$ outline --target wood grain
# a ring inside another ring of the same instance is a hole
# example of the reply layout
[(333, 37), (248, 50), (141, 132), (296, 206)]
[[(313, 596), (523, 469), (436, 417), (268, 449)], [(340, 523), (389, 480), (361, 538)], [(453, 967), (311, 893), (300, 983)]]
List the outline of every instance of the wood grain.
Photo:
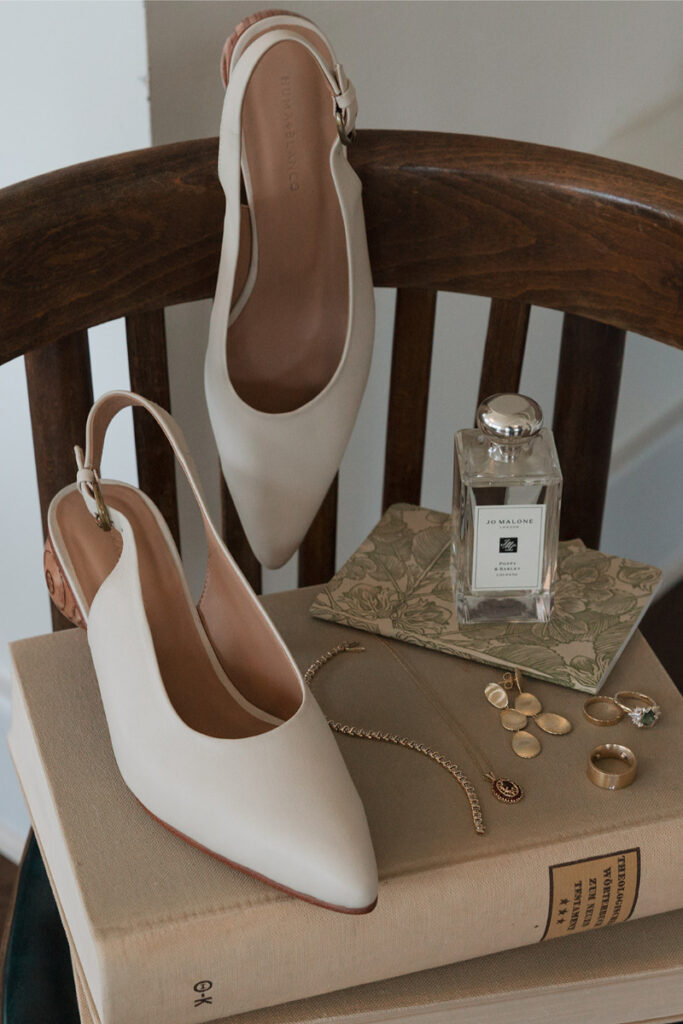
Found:
[(299, 550), (298, 583), (301, 588), (327, 582), (335, 572), (336, 537), (338, 494), (338, 476), (336, 476), (314, 520), (309, 529)]
[(433, 338), (436, 304), (436, 291), (404, 288), (397, 291), (386, 446), (383, 497), (382, 506), (383, 510), (393, 503), (401, 501), (420, 504)]
[(588, 547), (597, 549), (599, 545), (615, 419), (624, 353), (625, 333), (619, 329), (568, 314), (564, 319), (555, 402), (554, 433), (564, 480), (560, 532), (561, 539), (581, 538)]
[(494, 394), (518, 392), (526, 343), (530, 311), (530, 305), (510, 300), (493, 299), (491, 305), (481, 373), (477, 406), (483, 401)]
[[(361, 177), (374, 279), (376, 285), (458, 291), (562, 309), (683, 347), (683, 185), (678, 179), (590, 155), (507, 140), (432, 132), (364, 131), (348, 152)], [(210, 296), (214, 290), (225, 205), (216, 173), (217, 139), (201, 139), (105, 158), (22, 182), (0, 191), (0, 251), (4, 270), (0, 286), (0, 363), (65, 334), (117, 317)]]
[[(376, 285), (398, 288), (384, 501), (419, 500), (434, 312), (438, 289), (486, 295), (493, 299), (481, 380), (481, 393), (518, 388), (530, 305), (548, 306), (568, 312), (559, 375), (557, 429), (567, 476), (563, 529), (594, 540), (599, 534), (624, 329), (683, 348), (683, 184), (674, 178), (586, 154), (507, 140), (429, 132), (361, 131), (348, 156), (361, 177), (373, 274)], [(71, 473), (70, 448), (80, 431), (91, 397), (85, 339), (88, 326), (126, 315), (133, 386), (168, 404), (162, 313), (165, 306), (210, 296), (214, 291), (225, 205), (216, 173), (217, 139), (204, 139), (105, 158), (23, 182), (0, 191), (0, 362), (26, 353), (42, 508)], [(136, 425), (141, 481), (153, 493), (177, 533), (174, 486), (169, 459), (148, 428)], [(332, 492), (311, 529), (302, 549), (300, 581), (317, 583), (333, 569), (337, 502)], [(261, 570), (249, 549), (230, 497), (223, 493), (224, 531), (248, 578), (260, 589)], [(582, 426), (578, 426), (576, 394), (585, 387)], [(61, 362), (52, 350), (56, 337), (67, 337)], [(594, 449), (584, 443), (586, 429), (600, 439)]]
[(235, 560), (251, 586), (257, 594), (261, 594), (262, 584), (262, 575), (261, 566), (251, 549), (247, 539), (232, 498), (221, 474), (220, 479), (222, 519), (222, 536), (232, 556)]
[[(127, 346), (131, 389), (158, 404), (170, 412), (170, 397), (164, 316), (163, 309), (130, 315), (126, 319)], [(162, 513), (178, 547), (180, 543), (174, 457), (173, 452), (164, 434), (150, 415), (140, 408), (134, 408), (133, 413), (139, 484), (141, 490), (151, 498)]]
[(487, 137), (420, 132), (369, 132), (363, 133), (349, 154), (363, 181), (369, 244), (375, 282), (379, 286), (423, 287), (464, 292), (559, 309), (635, 331), (679, 347), (683, 346), (683, 183), (678, 179), (595, 156), (549, 147)]
[[(85, 440), (85, 425), (93, 398), (87, 331), (80, 331), (27, 353), (25, 363), (40, 505), (44, 536), (46, 531), (47, 510), (53, 497), (62, 487), (75, 482), (77, 469), (74, 454), (74, 445), (83, 445)], [(53, 626), (56, 630), (70, 628), (72, 624), (50, 603)]]

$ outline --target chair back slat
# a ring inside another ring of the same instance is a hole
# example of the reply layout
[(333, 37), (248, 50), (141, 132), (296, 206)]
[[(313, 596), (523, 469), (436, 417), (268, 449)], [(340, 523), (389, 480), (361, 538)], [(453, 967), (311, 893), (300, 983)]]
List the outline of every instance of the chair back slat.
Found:
[(394, 331), (382, 506), (383, 510), (393, 503), (400, 501), (420, 504), (431, 362), (437, 292), (431, 289), (400, 288), (397, 292)]
[(564, 479), (560, 533), (561, 539), (580, 538), (591, 549), (599, 546), (615, 418), (624, 353), (625, 334), (623, 330), (567, 313), (564, 318), (555, 403), (554, 432)]
[[(420, 500), (436, 292), (441, 290), (488, 296), (493, 299), (479, 394), (518, 389), (530, 305), (538, 305), (567, 312), (558, 379), (555, 428), (566, 480), (562, 533), (598, 544), (625, 329), (683, 349), (680, 282), (683, 276), (683, 189), (678, 179), (596, 156), (508, 140), (432, 132), (360, 131), (348, 157), (360, 175), (374, 284), (398, 289), (383, 503)], [(204, 139), (123, 154), (65, 169), (0, 190), (0, 363), (26, 354), (43, 513), (55, 489), (72, 478), (71, 445), (80, 437), (91, 397), (86, 329), (117, 317), (128, 317), (132, 386), (168, 406), (161, 309), (214, 294), (224, 215), (224, 198), (216, 172), (217, 140)], [(333, 570), (336, 527), (336, 487), (328, 497), (302, 548), (300, 582), (317, 583)], [(141, 485), (152, 494), (177, 534), (173, 476), (147, 426), (136, 423)], [(223, 525), (228, 542), (257, 590), (262, 577), (227, 493), (223, 495)]]
[(234, 503), (221, 474), (220, 482), (222, 518), (222, 536), (232, 556), (256, 593), (260, 595), (262, 587), (262, 573), (260, 564), (254, 555), (247, 540)]
[(3, 260), (3, 278), (0, 282), (0, 363), (68, 333), (142, 311), (151, 311), (213, 295), (224, 214), (224, 197), (216, 175), (217, 139), (202, 139), (111, 156), (46, 174), (0, 190), (0, 254)]
[(530, 305), (512, 300), (494, 299), (491, 303), (480, 381), (477, 406), (486, 398), (497, 393), (517, 392), (519, 388), (530, 313)]
[[(127, 348), (131, 389), (149, 398), (170, 412), (170, 393), (168, 373), (164, 316), (163, 310), (132, 314), (126, 318)], [(178, 547), (180, 545), (174, 455), (160, 429), (151, 417), (137, 407), (133, 412), (139, 486), (155, 503), (163, 515)]]
[[(25, 363), (42, 523), (45, 534), (48, 507), (57, 491), (76, 480), (76, 466), (73, 451), (74, 444), (83, 444), (87, 416), (93, 401), (92, 383), (87, 330), (76, 332), (26, 354)], [(71, 624), (50, 601), (54, 630), (69, 628)]]
[(330, 579), (335, 570), (338, 493), (338, 476), (337, 474), (328, 492), (299, 549), (298, 582), (301, 587), (323, 583)]
[(557, 148), (479, 136), (370, 130), (359, 132), (357, 141), (349, 149), (349, 158), (361, 176), (373, 278), (378, 287), (428, 288), (509, 299), (581, 315), (683, 348), (680, 283), (683, 278), (683, 189), (679, 179), (598, 157)]

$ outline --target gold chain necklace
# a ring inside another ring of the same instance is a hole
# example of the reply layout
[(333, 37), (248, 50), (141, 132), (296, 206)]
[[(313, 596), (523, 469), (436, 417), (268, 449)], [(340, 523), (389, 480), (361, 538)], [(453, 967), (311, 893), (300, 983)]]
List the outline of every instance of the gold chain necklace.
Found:
[[(458, 736), (485, 779), (490, 783), (492, 793), (497, 800), (509, 804), (517, 803), (524, 797), (524, 791), (518, 783), (506, 777), (498, 776), (489, 763), (474, 748), (449, 710), (431, 688), (383, 637), (378, 635), (378, 639), (411, 678), (425, 698), (430, 702), (440, 716), (447, 720), (452, 731)], [(330, 727), (341, 734), (386, 742), (416, 750), (445, 768), (462, 786), (470, 803), (475, 829), (480, 835), (485, 833), (480, 804), (476, 791), (470, 779), (456, 764), (432, 749), (413, 740), (377, 730), (368, 730), (328, 719)], [(304, 678), (309, 685), (319, 670), (329, 661), (340, 653), (362, 652), (366, 649), (355, 641), (339, 644), (318, 658), (306, 671)]]
[[(376, 730), (367, 729), (336, 721), (328, 718), (328, 724), (332, 730), (343, 735), (388, 743), (410, 749), (427, 757), (448, 771), (460, 784), (468, 800), (475, 831), (481, 835), (486, 833), (480, 802), (474, 785), (462, 769), (455, 763), (430, 747), (409, 738)], [(361, 652), (366, 649), (355, 641), (347, 643), (341, 643), (324, 654), (311, 664), (304, 674), (304, 680), (310, 686), (314, 677), (325, 664), (341, 653)]]
[(511, 804), (519, 802), (524, 797), (524, 791), (518, 783), (506, 777), (498, 776), (491, 765), (469, 741), (464, 731), (448, 708), (425, 679), (417, 674), (398, 651), (382, 637), (378, 635), (378, 639), (411, 678), (425, 698), (429, 701), (440, 716), (447, 721), (452, 731), (461, 741), (472, 759), (477, 765), (482, 775), (491, 785), (492, 794), (500, 801)]

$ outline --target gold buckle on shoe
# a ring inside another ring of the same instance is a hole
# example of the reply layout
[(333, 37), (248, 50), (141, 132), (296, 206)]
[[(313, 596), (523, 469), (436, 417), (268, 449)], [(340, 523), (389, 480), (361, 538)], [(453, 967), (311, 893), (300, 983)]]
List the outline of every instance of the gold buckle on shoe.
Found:
[(111, 530), (113, 526), (109, 511), (104, 501), (97, 477), (93, 476), (93, 480), (89, 482), (96, 505), (97, 511), (95, 518), (98, 525), (101, 529), (107, 532)]
[(341, 110), (337, 108), (335, 114), (338, 133), (341, 143), (347, 148), (355, 139), (356, 135), (355, 128), (351, 132), (347, 132), (343, 115)]

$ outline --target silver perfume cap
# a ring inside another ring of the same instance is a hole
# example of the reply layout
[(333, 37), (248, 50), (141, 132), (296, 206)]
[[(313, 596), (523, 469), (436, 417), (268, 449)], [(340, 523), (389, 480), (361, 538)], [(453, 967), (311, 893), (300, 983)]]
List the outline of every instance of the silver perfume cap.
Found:
[(515, 393), (492, 395), (479, 405), (477, 412), (477, 424), (484, 434), (499, 442), (512, 442), (533, 437), (539, 432), (543, 424), (543, 413), (537, 402), (528, 396)]

